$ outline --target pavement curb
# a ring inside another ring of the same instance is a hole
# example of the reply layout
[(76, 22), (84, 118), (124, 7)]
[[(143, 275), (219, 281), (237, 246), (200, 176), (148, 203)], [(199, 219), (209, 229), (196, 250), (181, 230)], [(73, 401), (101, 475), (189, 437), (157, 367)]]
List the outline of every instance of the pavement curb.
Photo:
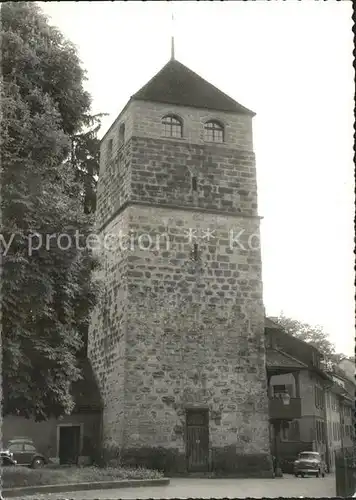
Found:
[(126, 488), (132, 487), (153, 486), (165, 486), (170, 484), (170, 480), (166, 477), (161, 479), (131, 480), (112, 481), (96, 482), (76, 483), (51, 485), (24, 487), (11, 488), (2, 490), (2, 495), (6, 498), (18, 497), (24, 495), (30, 495), (48, 493), (56, 493), (82, 491), (107, 489)]

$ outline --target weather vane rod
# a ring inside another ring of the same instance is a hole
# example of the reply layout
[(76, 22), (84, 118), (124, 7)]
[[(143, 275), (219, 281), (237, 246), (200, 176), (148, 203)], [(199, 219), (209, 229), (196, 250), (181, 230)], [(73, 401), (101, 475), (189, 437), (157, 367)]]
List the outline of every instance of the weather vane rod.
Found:
[(174, 30), (174, 15), (172, 11), (172, 28), (171, 45), (171, 60), (174, 60), (175, 58), (175, 47)]

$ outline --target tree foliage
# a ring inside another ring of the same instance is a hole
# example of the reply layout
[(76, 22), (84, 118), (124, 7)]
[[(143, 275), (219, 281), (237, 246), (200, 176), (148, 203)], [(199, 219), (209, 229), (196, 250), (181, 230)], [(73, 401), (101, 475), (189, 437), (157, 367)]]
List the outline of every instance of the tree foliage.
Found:
[(334, 344), (329, 340), (328, 335), (320, 325), (313, 326), (307, 323), (287, 317), (282, 312), (279, 317), (271, 317), (271, 319), (282, 327), (288, 333), (300, 339), (301, 340), (309, 343), (318, 349), (325, 357), (330, 359), (335, 363), (339, 361), (344, 356), (340, 354), (336, 353)]
[(96, 208), (96, 194), (97, 180), (99, 172), (100, 150), (100, 142), (98, 135), (101, 125), (101, 118), (107, 114), (102, 113), (88, 117), (88, 121), (90, 121), (90, 126), (85, 130), (72, 136), (72, 148), (71, 161), (76, 173), (75, 178), (83, 188), (81, 196), (85, 214), (95, 213)]
[[(79, 194), (84, 190), (70, 160), (71, 138), (90, 123), (90, 97), (83, 87), (85, 76), (74, 46), (55, 28), (51, 27), (35, 2), (3, 3), (1, 8), (2, 24), (1, 30), (3, 79), (1, 92), (2, 122), (1, 134), (2, 198), (2, 260), (3, 372), (4, 412), (28, 416), (33, 415), (39, 420), (53, 415), (57, 416), (72, 409), (71, 384), (81, 376), (75, 360), (82, 347), (90, 310), (94, 303), (96, 291), (90, 280), (90, 274), (95, 262), (83, 243), (85, 236), (91, 232), (92, 218), (84, 213)], [(12, 245), (5, 252), (4, 243)]]

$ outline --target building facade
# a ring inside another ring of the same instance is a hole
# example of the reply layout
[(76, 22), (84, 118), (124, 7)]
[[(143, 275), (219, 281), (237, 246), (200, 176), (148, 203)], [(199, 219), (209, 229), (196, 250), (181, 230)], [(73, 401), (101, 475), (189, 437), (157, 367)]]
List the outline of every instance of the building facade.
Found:
[(264, 323), (255, 161), (252, 142), (252, 119), (254, 114), (215, 88), (173, 58), (153, 79), (132, 97), (102, 140), (97, 205), (97, 227), (100, 241), (111, 242), (100, 247), (102, 294), (93, 316), (89, 334), (88, 353), (99, 384), (103, 402), (103, 442), (106, 447), (117, 450), (123, 462), (163, 468), (170, 473), (205, 472), (239, 475), (272, 475), (265, 368)]
[[(327, 420), (325, 402), (325, 392), (332, 382), (331, 377), (324, 371), (322, 363), (322, 356), (316, 348), (284, 332), (282, 328), (268, 320), (266, 327), (267, 359), (267, 369), (269, 385), (269, 395), (272, 400), (270, 404), (281, 394), (285, 393), (289, 395), (293, 408), (287, 408), (280, 405), (279, 413), (275, 410), (271, 417), (283, 419), (283, 412), (289, 416), (278, 431), (278, 447), (282, 468), (284, 463), (285, 472), (291, 472), (291, 465), (299, 452), (311, 450), (320, 452), (324, 459), (329, 463), (329, 450), (327, 444)], [(279, 352), (279, 357), (289, 358), (288, 364), (280, 362), (276, 364), (274, 352)]]
[(330, 452), (330, 470), (335, 471), (335, 452), (340, 452), (344, 450), (350, 450), (354, 447), (355, 435), (354, 422), (355, 424), (354, 413), (355, 390), (356, 388), (355, 382), (349, 380), (346, 374), (336, 367), (332, 376), (333, 384), (329, 386), (325, 394), (328, 435), (328, 445)]
[[(28, 418), (18, 415), (7, 415), (3, 416), (2, 431), (3, 444), (6, 448), (8, 442), (12, 439), (20, 437), (32, 439), (37, 450), (44, 455), (53, 463), (68, 465), (77, 465), (91, 464), (97, 457), (101, 442), (102, 402), (89, 361), (85, 358), (79, 360), (79, 365), (83, 378), (74, 383), (71, 390), (75, 404), (75, 408), (71, 414), (58, 418), (53, 417), (44, 421), (37, 422), (32, 418)], [(23, 444), (13, 445), (11, 447), (19, 446), (18, 452)], [(13, 452), (17, 451), (12, 447)]]
[[(267, 368), (270, 405), (270, 415), (272, 442), (272, 448), (275, 453), (277, 439), (277, 449), (282, 467), (287, 472), (292, 472), (291, 465), (299, 451), (311, 450), (320, 452), (332, 473), (335, 469), (335, 452), (352, 448), (354, 444), (354, 415), (353, 410), (356, 384), (351, 375), (352, 370), (351, 362), (341, 364), (342, 368), (336, 366), (330, 367), (324, 360), (322, 355), (315, 347), (288, 334), (271, 320), (266, 319)], [(280, 401), (280, 396), (286, 393), (290, 396), (289, 406), (284, 406)], [(281, 422), (276, 436), (274, 422)], [(348, 373), (342, 370), (347, 365)]]

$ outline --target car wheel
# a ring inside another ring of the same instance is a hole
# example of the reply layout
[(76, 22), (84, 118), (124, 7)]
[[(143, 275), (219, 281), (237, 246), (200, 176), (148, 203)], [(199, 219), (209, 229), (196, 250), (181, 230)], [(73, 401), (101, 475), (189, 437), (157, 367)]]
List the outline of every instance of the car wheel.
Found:
[(300, 475), (298, 473), (294, 473), (294, 476), (297, 477)]
[(301, 477), (304, 478), (305, 476), (305, 474), (303, 473), (301, 473)]
[(40, 468), (44, 466), (44, 464), (45, 464), (43, 459), (38, 457), (33, 460), (31, 466), (33, 468)]

